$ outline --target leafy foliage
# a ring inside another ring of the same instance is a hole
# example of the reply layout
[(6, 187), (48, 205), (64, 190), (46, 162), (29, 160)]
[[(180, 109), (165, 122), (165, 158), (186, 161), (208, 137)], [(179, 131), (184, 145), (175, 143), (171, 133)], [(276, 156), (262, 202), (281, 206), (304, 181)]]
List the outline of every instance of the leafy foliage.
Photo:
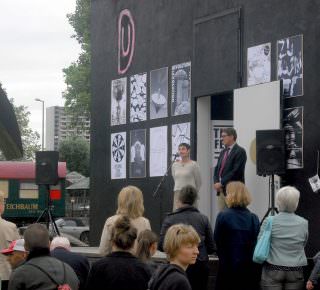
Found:
[[(14, 104), (14, 100), (13, 98), (9, 99), (9, 100), (12, 105), (14, 109), (21, 136), (24, 153), (22, 160), (34, 160), (35, 158), (35, 152), (40, 150), (41, 149), (41, 145), (39, 144), (40, 136), (38, 132), (37, 131), (33, 131), (29, 126), (29, 118), (31, 113), (28, 111), (28, 107), (23, 105), (17, 106)], [(5, 160), (4, 156), (3, 156), (0, 151), (0, 160)], [(0, 85), (1, 87), (1, 82)]]
[(65, 161), (67, 165), (67, 169), (71, 172), (72, 171), (76, 171), (81, 174), (87, 176), (89, 175), (89, 145), (87, 141), (83, 138), (78, 137), (74, 137), (61, 141), (59, 147), (59, 161)]
[(75, 29), (75, 35), (72, 36), (81, 44), (82, 51), (77, 61), (72, 63), (69, 67), (63, 69), (65, 80), (67, 87), (63, 94), (65, 101), (65, 105), (66, 111), (72, 115), (74, 125), (79, 125), (79, 116), (90, 116), (90, 110), (91, 88), (90, 84), (91, 74), (91, 57), (90, 34), (90, 0), (77, 0), (75, 13), (67, 15), (70, 25)]

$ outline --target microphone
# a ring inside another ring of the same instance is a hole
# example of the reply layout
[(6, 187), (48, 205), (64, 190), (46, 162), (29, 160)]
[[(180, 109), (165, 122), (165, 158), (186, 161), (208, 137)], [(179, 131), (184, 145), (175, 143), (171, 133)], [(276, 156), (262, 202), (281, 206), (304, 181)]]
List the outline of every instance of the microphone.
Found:
[(180, 156), (180, 155), (177, 151), (174, 155), (173, 153), (174, 161)]

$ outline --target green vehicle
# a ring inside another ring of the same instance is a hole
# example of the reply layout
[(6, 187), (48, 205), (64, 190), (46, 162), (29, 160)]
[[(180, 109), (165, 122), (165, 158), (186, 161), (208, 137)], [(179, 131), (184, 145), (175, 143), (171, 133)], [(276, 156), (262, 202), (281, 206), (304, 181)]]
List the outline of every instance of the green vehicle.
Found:
[(0, 190), (4, 193), (6, 200), (5, 210), (3, 216), (6, 219), (14, 222), (19, 225), (31, 223), (36, 221), (43, 211), (48, 205), (48, 188), (50, 193), (50, 201), (52, 214), (55, 218), (65, 216), (65, 197), (66, 191), (65, 187), (66, 169), (66, 162), (58, 162), (58, 170), (59, 182), (55, 185), (48, 186), (35, 184), (35, 162), (0, 161)]

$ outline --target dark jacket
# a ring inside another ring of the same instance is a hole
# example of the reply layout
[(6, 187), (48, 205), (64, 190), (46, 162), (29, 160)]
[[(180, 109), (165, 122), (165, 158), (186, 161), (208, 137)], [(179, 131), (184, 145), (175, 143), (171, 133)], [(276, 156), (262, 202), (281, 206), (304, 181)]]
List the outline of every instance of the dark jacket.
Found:
[(147, 266), (137, 258), (128, 252), (122, 252), (114, 252), (94, 263), (91, 268), (88, 279), (86, 289), (91, 290), (139, 290), (147, 290), (148, 282), (151, 276), (150, 272)]
[(223, 170), (221, 176), (221, 180), (219, 180), (219, 173), (221, 165), (226, 149), (222, 150), (219, 156), (218, 162), (215, 168), (214, 173), (214, 183), (222, 182), (221, 183), (224, 188), (230, 181), (238, 181), (245, 182), (244, 172), (245, 170), (245, 166), (247, 158), (246, 151), (241, 147), (237, 144), (235, 144), (230, 153), (227, 159)]
[(197, 208), (188, 205), (178, 209), (168, 215), (164, 220), (161, 229), (160, 233), (160, 237), (158, 246), (159, 250), (163, 251), (163, 244), (165, 235), (169, 227), (175, 224), (181, 223), (193, 226), (199, 235), (201, 239), (199, 246), (199, 251), (198, 260), (204, 261), (208, 261), (208, 254), (212, 254), (215, 250), (215, 246), (211, 226), (208, 219), (205, 215), (201, 214)]
[(250, 283), (256, 283), (258, 278), (255, 272), (255, 266), (252, 261), (253, 253), (259, 231), (259, 220), (257, 216), (249, 211), (247, 208), (239, 207), (228, 208), (219, 213), (217, 217), (214, 233), (214, 237), (217, 247), (219, 262), (218, 285), (223, 285), (223, 288), (219, 287), (216, 289), (231, 289), (237, 287), (233, 289), (255, 289), (256, 285), (251, 285)]
[[(79, 281), (77, 277), (72, 268), (68, 265), (60, 261), (53, 257), (49, 256), (49, 249), (37, 249), (36, 251), (30, 252), (28, 256), (27, 261), (13, 271), (10, 277), (9, 285), (8, 289), (11, 290), (26, 289), (53, 290), (57, 289), (57, 283), (62, 284), (68, 284), (73, 290), (77, 290), (79, 286)], [(57, 282), (55, 283), (49, 278), (47, 274), (54, 280)], [(38, 266), (41, 270), (37, 268)]]
[(314, 284), (312, 285), (317, 285), (320, 275), (320, 252), (318, 252), (313, 258), (314, 266), (312, 271), (310, 275), (308, 280), (309, 280)]
[(76, 274), (80, 282), (79, 290), (85, 289), (85, 287), (90, 267), (88, 260), (86, 257), (76, 253), (71, 252), (68, 250), (62, 247), (58, 247), (51, 251), (51, 256), (57, 258), (57, 259), (70, 265)]
[(149, 283), (149, 289), (152, 290), (191, 290), (191, 287), (187, 278), (186, 275), (185, 271), (183, 269), (176, 265), (170, 264), (166, 264), (160, 266), (151, 279)]

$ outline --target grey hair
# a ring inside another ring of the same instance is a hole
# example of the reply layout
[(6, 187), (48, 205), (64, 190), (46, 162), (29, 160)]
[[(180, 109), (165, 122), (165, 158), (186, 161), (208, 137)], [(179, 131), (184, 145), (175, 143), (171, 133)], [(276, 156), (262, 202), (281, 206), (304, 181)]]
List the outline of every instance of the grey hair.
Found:
[(298, 206), (300, 195), (300, 193), (295, 187), (291, 186), (286, 186), (281, 188), (280, 188), (276, 195), (275, 199), (276, 205), (279, 211), (279, 212), (283, 212), (294, 213), (296, 210)]
[(50, 250), (54, 250), (55, 248), (60, 247), (64, 248), (68, 250), (70, 249), (70, 242), (67, 237), (63, 237), (57, 236), (59, 237), (54, 237), (52, 241), (51, 242), (50, 246)]

